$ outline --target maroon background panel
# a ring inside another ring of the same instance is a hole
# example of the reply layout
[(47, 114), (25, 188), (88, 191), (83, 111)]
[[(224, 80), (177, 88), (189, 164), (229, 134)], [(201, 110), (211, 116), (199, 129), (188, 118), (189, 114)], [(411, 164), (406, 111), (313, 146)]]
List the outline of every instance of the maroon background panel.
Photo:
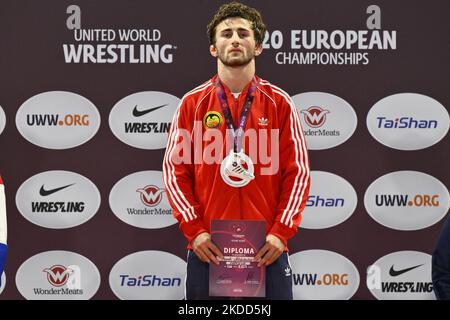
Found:
[[(0, 299), (23, 299), (15, 285), (15, 272), (25, 260), (40, 252), (59, 249), (73, 251), (91, 259), (101, 272), (102, 283), (93, 299), (116, 299), (108, 284), (109, 271), (117, 261), (130, 253), (143, 250), (167, 251), (185, 259), (186, 243), (177, 225), (155, 230), (139, 229), (126, 224), (113, 215), (108, 203), (109, 192), (116, 182), (130, 173), (145, 170), (162, 170), (163, 150), (141, 150), (124, 144), (113, 135), (108, 124), (109, 113), (116, 102), (133, 93), (143, 91), (162, 91), (180, 97), (189, 90), (210, 78), (216, 71), (216, 61), (209, 55), (206, 25), (222, 1), (186, 1), (76, 1), (82, 11), (82, 28), (137, 28), (162, 30), (163, 42), (177, 46), (172, 64), (65, 64), (62, 47), (63, 43), (74, 43), (72, 34), (66, 27), (66, 9), (73, 1), (2, 1), (0, 7), (0, 103), (6, 114), (6, 128), (0, 136), (0, 168), (7, 190), (8, 236), (9, 254), (6, 267), (7, 285)], [(369, 65), (282, 65), (275, 62), (276, 49), (267, 49), (257, 60), (257, 74), (279, 86), (292, 95), (303, 92), (320, 91), (334, 94), (351, 103), (358, 117), (358, 126), (353, 136), (343, 144), (331, 149), (310, 151), (311, 169), (331, 172), (343, 177), (353, 185), (358, 195), (358, 205), (350, 219), (337, 226), (322, 230), (300, 230), (290, 242), (291, 253), (309, 249), (322, 249), (338, 252), (353, 261), (361, 276), (361, 283), (353, 299), (375, 299), (365, 286), (366, 268), (379, 258), (394, 251), (415, 250), (431, 254), (443, 221), (419, 231), (397, 231), (378, 224), (367, 214), (363, 202), (365, 190), (375, 179), (387, 173), (400, 170), (414, 170), (429, 174), (450, 186), (448, 159), (450, 144), (448, 137), (428, 148), (416, 151), (402, 151), (389, 148), (376, 141), (369, 133), (365, 122), (368, 111), (379, 100), (394, 93), (409, 92), (420, 93), (434, 98), (447, 108), (450, 104), (449, 81), (449, 3), (443, 0), (415, 1), (376, 1), (382, 9), (382, 30), (397, 30), (397, 50), (371, 50)], [(69, 170), (89, 177), (100, 190), (102, 201), (99, 211), (91, 220), (77, 227), (59, 230), (46, 229), (30, 223), (18, 211), (15, 204), (16, 191), (23, 182), (33, 175), (48, 170)], [(71, 91), (87, 98), (98, 107), (102, 121), (99, 131), (92, 139), (79, 147), (63, 150), (49, 150), (31, 144), (21, 136), (15, 125), (15, 115), (22, 103), (38, 93), (54, 90)], [(285, 36), (293, 29), (320, 30), (366, 30), (366, 9), (373, 1), (342, 1), (306, 0), (302, 1), (245, 1), (261, 10), (269, 30), (280, 30)]]

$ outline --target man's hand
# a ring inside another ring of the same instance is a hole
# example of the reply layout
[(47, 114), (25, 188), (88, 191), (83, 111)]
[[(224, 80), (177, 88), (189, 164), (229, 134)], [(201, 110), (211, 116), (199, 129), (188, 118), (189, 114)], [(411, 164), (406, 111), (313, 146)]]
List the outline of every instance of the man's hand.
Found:
[(219, 259), (223, 259), (223, 255), (219, 248), (211, 241), (211, 234), (205, 232), (198, 235), (192, 242), (192, 246), (195, 253), (203, 262), (210, 263), (211, 261), (217, 265), (219, 265)]
[(283, 242), (277, 237), (275, 235), (269, 234), (266, 238), (266, 243), (259, 251), (255, 257), (255, 261), (259, 261), (258, 266), (259, 267), (263, 265), (267, 266), (271, 264), (284, 252), (285, 246)]

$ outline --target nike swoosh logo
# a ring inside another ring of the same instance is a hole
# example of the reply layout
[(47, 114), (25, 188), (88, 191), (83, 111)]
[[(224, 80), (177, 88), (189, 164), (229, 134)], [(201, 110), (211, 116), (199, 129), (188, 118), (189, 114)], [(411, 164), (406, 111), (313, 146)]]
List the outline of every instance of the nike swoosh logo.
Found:
[(419, 265), (412, 267), (400, 270), (394, 270), (394, 265), (392, 265), (389, 271), (390, 276), (395, 277), (399, 276), (400, 275), (410, 271), (424, 265), (425, 264), (420, 264), (422, 265)]
[(74, 185), (74, 183), (72, 184), (61, 187), (53, 189), (47, 190), (44, 189), (44, 185), (41, 186), (39, 193), (42, 196), (47, 196), (57, 192), (73, 185)]
[(138, 110), (136, 105), (133, 110), (133, 116), (138, 117), (142, 116), (148, 113), (152, 112), (168, 105), (169, 104), (166, 104), (156, 107), (144, 110)]

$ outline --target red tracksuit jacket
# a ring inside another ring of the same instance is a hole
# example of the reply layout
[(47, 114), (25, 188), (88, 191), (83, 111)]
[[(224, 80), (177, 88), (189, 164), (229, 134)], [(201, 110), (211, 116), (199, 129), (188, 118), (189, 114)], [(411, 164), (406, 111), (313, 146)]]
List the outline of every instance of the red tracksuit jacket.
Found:
[[(248, 185), (238, 188), (227, 185), (223, 180), (220, 173), (220, 163), (194, 163), (194, 152), (198, 156), (207, 149), (212, 142), (207, 139), (199, 140), (193, 137), (198, 133), (203, 135), (214, 129), (221, 132), (225, 142), (227, 127), (217, 95), (215, 84), (216, 76), (184, 95), (172, 121), (163, 166), (164, 181), (168, 197), (175, 217), (180, 222), (180, 228), (188, 240), (190, 250), (192, 240), (202, 232), (210, 232), (210, 223), (212, 219), (249, 220), (265, 220), (267, 224), (267, 232), (278, 237), (287, 245), (287, 240), (296, 234), (301, 218), (301, 213), (305, 206), (310, 186), (310, 175), (307, 148), (300, 122), (299, 114), (289, 95), (282, 90), (268, 82), (256, 77), (257, 87), (245, 130), (253, 129), (257, 132), (261, 129), (278, 131), (277, 141), (273, 141), (270, 133), (262, 137), (256, 135), (258, 143), (244, 139), (244, 151), (254, 161), (255, 177)], [(256, 155), (249, 154), (248, 150), (261, 142), (260, 139), (266, 139), (269, 151), (273, 143), (279, 143), (278, 170), (272, 175), (262, 174), (260, 169), (271, 165), (259, 162)], [(250, 83), (246, 86), (237, 99), (232, 94), (223, 82), (228, 102), (236, 128)], [(188, 131), (193, 141), (189, 142), (192, 148), (191, 161), (176, 161), (177, 153), (186, 156), (179, 147), (185, 137)], [(207, 115), (219, 114), (220, 121), (207, 124)], [(224, 141), (221, 158), (228, 154)]]

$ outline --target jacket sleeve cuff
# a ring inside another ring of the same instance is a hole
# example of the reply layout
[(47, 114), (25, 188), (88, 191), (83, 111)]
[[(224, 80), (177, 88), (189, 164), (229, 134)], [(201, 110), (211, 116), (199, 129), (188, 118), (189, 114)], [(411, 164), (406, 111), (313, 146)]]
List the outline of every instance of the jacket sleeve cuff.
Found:
[[(8, 246), (6, 244), (0, 243), (0, 278), (3, 272), (6, 259)], [(1, 282), (1, 278), (0, 280)]]
[(180, 228), (187, 239), (189, 239), (188, 240), (190, 244), (194, 238), (201, 233), (206, 232), (210, 232), (205, 227), (203, 223), (200, 219), (196, 219), (196, 220), (189, 222), (184, 222), (180, 224)]
[(293, 237), (296, 233), (296, 230), (290, 228), (279, 222), (276, 222), (272, 227), (270, 231), (269, 230), (269, 234), (272, 234), (278, 237), (284, 244), (287, 248), (287, 243), (289, 238)]

